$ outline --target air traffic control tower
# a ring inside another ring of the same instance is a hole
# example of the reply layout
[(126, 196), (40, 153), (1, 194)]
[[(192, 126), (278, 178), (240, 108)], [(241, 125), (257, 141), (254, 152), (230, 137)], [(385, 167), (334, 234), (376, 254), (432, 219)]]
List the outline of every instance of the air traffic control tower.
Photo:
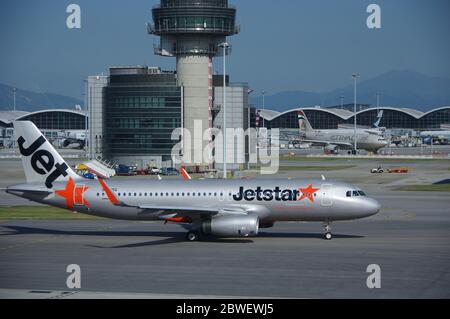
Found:
[[(228, 4), (228, 0), (161, 0), (160, 4), (152, 8), (153, 24), (148, 24), (148, 33), (160, 36), (160, 44), (154, 48), (155, 54), (170, 57), (176, 57), (177, 84), (183, 87), (184, 110), (183, 115), (183, 127), (189, 130), (191, 134), (191, 148), (194, 149), (191, 156), (194, 160), (194, 154), (200, 151), (198, 147), (204, 147), (209, 141), (202, 141), (202, 136), (194, 135), (194, 120), (202, 124), (202, 135), (204, 130), (212, 126), (213, 89), (212, 78), (212, 58), (223, 53), (223, 49), (217, 46), (226, 41), (226, 37), (239, 33), (239, 27), (235, 24), (236, 18), (236, 9)], [(186, 141), (182, 144), (186, 146)]]

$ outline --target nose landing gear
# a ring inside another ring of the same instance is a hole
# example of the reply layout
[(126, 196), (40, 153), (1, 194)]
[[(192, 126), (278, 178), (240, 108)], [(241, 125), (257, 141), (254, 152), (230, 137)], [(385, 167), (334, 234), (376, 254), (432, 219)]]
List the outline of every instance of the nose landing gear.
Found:
[(329, 221), (325, 222), (323, 226), (324, 226), (325, 233), (324, 234), (324, 239), (329, 240), (333, 239), (332, 238), (331, 227), (330, 225), (331, 223), (332, 222)]

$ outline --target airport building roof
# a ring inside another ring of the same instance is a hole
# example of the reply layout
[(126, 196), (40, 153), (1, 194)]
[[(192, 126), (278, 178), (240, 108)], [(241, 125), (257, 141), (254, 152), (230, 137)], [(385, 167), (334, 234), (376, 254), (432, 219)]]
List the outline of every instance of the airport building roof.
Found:
[[(365, 126), (370, 126), (377, 121), (378, 110), (383, 110), (383, 115), (379, 125), (388, 128), (402, 128), (422, 130), (431, 129), (438, 129), (444, 124), (450, 124), (450, 106), (441, 107), (425, 112), (413, 109), (400, 107), (383, 106), (378, 108), (374, 107), (363, 109), (356, 113), (357, 124)], [(318, 129), (334, 129), (347, 124), (353, 124), (354, 120), (354, 113), (345, 109), (316, 107), (301, 107), (292, 109), (282, 112), (278, 112), (271, 110), (260, 110), (260, 116), (266, 120), (263, 125), (269, 128), (298, 128), (297, 112), (300, 110), (304, 111), (313, 128)]]
[(29, 112), (23, 111), (1, 111), (0, 114), (0, 122), (4, 123), (5, 124), (9, 124), (14, 120), (22, 116), (29, 114)]

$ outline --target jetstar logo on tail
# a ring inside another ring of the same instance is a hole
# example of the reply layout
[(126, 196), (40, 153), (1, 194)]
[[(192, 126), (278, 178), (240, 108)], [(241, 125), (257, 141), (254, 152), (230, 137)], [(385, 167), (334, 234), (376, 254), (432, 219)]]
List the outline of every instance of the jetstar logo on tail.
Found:
[(47, 142), (44, 136), (42, 135), (32, 143), (28, 148), (24, 147), (25, 139), (21, 136), (17, 139), (18, 143), (20, 152), (22, 156), (27, 157), (31, 156), (31, 166), (35, 172), (41, 175), (45, 175), (50, 173), (45, 180), (45, 184), (47, 188), (53, 188), (53, 183), (58, 177), (63, 176), (67, 176), (67, 172), (68, 168), (67, 164), (63, 163), (55, 163), (55, 160), (52, 154), (48, 151), (44, 149), (39, 149), (43, 144)]
[(82, 186), (75, 186), (75, 184), (72, 178), (70, 178), (66, 185), (65, 189), (61, 190), (57, 190), (56, 189), (55, 194), (62, 197), (66, 199), (66, 204), (67, 208), (72, 210), (74, 208), (74, 204), (84, 205), (88, 206), (90, 205), (88, 201), (83, 198), (83, 194), (87, 191), (88, 187)]
[(236, 201), (246, 200), (247, 201), (251, 201), (255, 200), (260, 201), (273, 201), (271, 200), (280, 201), (301, 201), (306, 198), (310, 200), (313, 204), (315, 194), (320, 188), (313, 188), (311, 183), (307, 188), (292, 189), (281, 189), (278, 186), (273, 189), (263, 189), (259, 186), (255, 189), (245, 189), (242, 185), (236, 194), (233, 194), (233, 199)]

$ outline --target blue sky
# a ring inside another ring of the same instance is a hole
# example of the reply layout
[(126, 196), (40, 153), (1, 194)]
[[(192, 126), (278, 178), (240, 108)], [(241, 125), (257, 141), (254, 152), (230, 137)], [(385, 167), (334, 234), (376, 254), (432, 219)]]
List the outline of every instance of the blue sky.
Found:
[[(448, 16), (450, 9), (450, 0), (371, 0), (306, 0), (302, 1), (286, 0), (236, 0), (230, 2), (238, 8), (238, 22), (241, 26), (241, 33), (228, 39), (233, 46), (233, 53), (227, 60), (232, 81), (249, 82), (257, 95), (263, 89), (270, 93), (288, 90), (323, 92), (351, 84), (351, 72), (360, 71), (363, 80), (393, 70), (412, 70), (431, 76), (450, 77), (450, 23)], [(83, 81), (87, 75), (107, 72), (108, 66), (144, 64), (161, 66), (165, 69), (175, 69), (175, 59), (159, 57), (153, 54), (153, 44), (158, 42), (158, 38), (147, 34), (145, 24), (151, 20), (151, 8), (160, 1), (78, 0), (67, 1), (43, 0), (6, 0), (0, 2), (0, 83), (11, 85), (38, 92), (50, 92), (64, 94), (82, 99)], [(74, 2), (81, 6), (82, 29), (72, 31), (66, 27), (66, 6)], [(382, 29), (371, 30), (366, 27), (366, 8), (371, 2), (381, 6)], [(221, 73), (221, 58), (215, 60), (215, 69)]]

